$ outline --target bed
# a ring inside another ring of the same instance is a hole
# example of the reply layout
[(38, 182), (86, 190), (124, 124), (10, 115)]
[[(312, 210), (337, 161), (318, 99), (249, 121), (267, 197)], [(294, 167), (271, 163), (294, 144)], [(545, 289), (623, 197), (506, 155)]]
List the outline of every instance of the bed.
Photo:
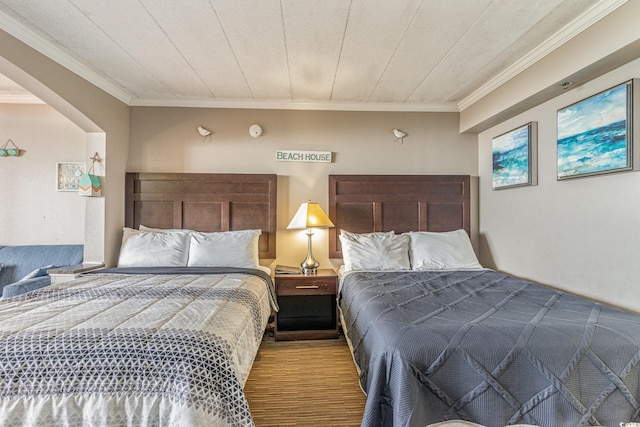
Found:
[(126, 223), (117, 267), (95, 271), (68, 282), (58, 284), (0, 302), (0, 426), (253, 426), (243, 387), (260, 344), (269, 316), (277, 307), (269, 270), (259, 265), (259, 259), (275, 257), (276, 176), (235, 174), (127, 174)]
[(479, 266), (469, 240), (470, 180), (464, 176), (369, 176), (335, 175), (329, 177), (329, 214), (336, 227), (330, 234), (330, 258), (344, 258), (338, 299), (341, 319), (367, 399), (361, 426), (423, 426), (460, 420), (491, 427), (517, 424), (543, 426), (613, 426), (640, 421), (640, 316)]

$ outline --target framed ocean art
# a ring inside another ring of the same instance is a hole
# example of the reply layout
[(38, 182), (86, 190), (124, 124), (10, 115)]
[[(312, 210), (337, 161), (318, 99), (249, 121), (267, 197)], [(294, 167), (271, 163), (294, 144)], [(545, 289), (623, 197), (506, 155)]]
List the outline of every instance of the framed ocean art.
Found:
[(492, 169), (493, 189), (495, 190), (537, 184), (537, 122), (531, 122), (527, 124), (512, 130), (496, 137), (492, 139), (492, 160), (493, 164)]
[(633, 81), (628, 81), (561, 109), (557, 113), (557, 179), (560, 180), (593, 175), (632, 170), (634, 153), (633, 132)]

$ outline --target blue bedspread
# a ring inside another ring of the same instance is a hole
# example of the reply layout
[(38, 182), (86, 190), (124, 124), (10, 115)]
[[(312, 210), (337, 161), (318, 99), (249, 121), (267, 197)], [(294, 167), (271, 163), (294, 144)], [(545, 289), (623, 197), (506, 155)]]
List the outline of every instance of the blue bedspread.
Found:
[(352, 272), (343, 277), (339, 304), (367, 400), (362, 426), (423, 426), (445, 420), (461, 419), (492, 427), (521, 423), (544, 427), (606, 425), (615, 426), (624, 421), (640, 421), (640, 317), (605, 305), (488, 270), (447, 272)]

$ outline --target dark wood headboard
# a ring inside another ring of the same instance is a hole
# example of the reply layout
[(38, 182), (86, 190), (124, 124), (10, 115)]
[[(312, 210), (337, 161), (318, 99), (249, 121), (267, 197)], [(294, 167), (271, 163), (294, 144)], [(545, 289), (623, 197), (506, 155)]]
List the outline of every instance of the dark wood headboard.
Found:
[(259, 257), (265, 259), (276, 259), (276, 248), (277, 176), (273, 174), (210, 174), (188, 173), (127, 173), (125, 195), (125, 226), (136, 229), (141, 225), (157, 228), (181, 228), (207, 232), (249, 229), (262, 229), (262, 234), (259, 241)]
[(400, 233), (411, 231), (432, 231), (439, 232), (463, 229), (470, 233), (470, 177), (466, 175), (329, 175), (329, 216), (336, 226), (329, 230), (329, 258), (342, 258), (342, 253), (338, 236), (341, 229), (358, 233), (393, 231)]

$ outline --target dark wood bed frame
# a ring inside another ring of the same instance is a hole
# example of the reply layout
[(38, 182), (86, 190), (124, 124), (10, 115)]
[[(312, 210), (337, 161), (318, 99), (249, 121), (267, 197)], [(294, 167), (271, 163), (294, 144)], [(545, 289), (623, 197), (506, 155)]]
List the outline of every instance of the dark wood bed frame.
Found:
[(262, 229), (262, 234), (259, 241), (259, 257), (263, 259), (276, 259), (276, 249), (277, 176), (273, 174), (207, 174), (185, 173), (127, 173), (125, 195), (125, 226), (138, 229), (140, 225), (157, 228), (169, 228), (188, 229), (206, 232), (226, 231), (248, 229)]
[(470, 233), (470, 176), (466, 175), (329, 175), (329, 216), (336, 226), (329, 230), (329, 258), (343, 258), (338, 236), (341, 229), (358, 233), (393, 231), (400, 233), (411, 231), (430, 231), (439, 232), (463, 229)]

